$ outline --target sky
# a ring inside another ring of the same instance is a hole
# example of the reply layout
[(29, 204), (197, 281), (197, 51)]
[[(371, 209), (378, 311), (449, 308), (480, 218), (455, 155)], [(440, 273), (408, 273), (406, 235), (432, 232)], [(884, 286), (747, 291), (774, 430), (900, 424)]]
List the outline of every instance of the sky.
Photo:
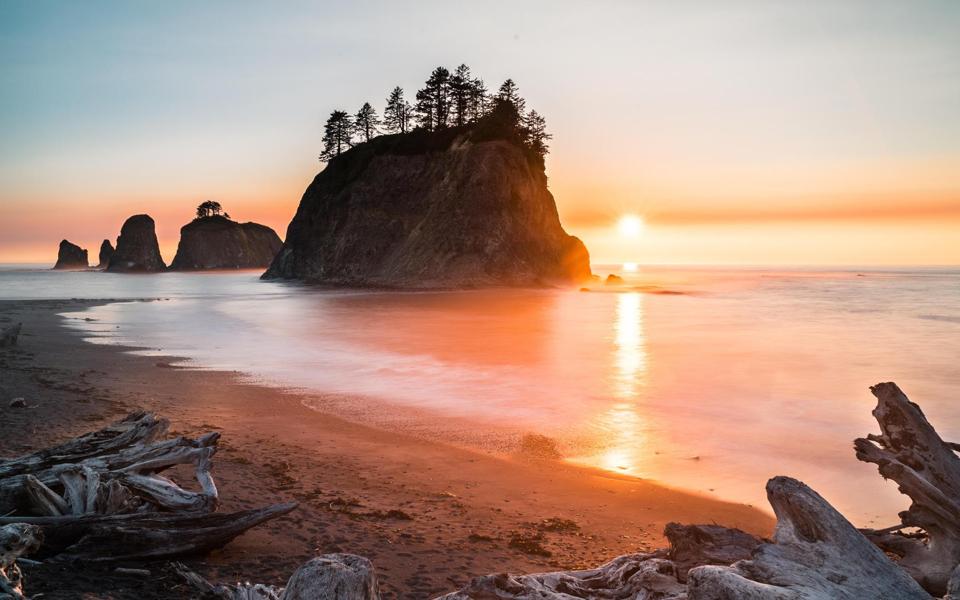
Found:
[[(511, 76), (554, 134), (546, 167), (564, 228), (585, 240), (595, 263), (842, 265), (960, 264), (960, 1), (678, 2), (295, 2), (42, 2), (3, 0), (0, 6), (0, 262), (54, 262), (59, 239), (66, 238), (96, 253), (103, 238), (115, 239), (124, 218), (143, 211), (155, 217), (164, 258), (172, 261), (180, 230), (201, 200), (218, 199), (236, 220), (267, 223), (283, 236), (304, 190), (318, 170), (323, 121), (334, 108), (355, 111), (366, 100), (381, 110), (389, 90), (400, 84), (411, 97), (435, 66), (466, 63), (492, 87)], [(645, 225), (626, 234), (617, 225), (625, 214), (640, 217)]]

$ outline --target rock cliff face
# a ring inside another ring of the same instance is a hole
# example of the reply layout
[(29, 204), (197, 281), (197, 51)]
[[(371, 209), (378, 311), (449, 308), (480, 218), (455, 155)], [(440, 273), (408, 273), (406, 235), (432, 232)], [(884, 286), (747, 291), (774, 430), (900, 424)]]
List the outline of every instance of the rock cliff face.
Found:
[(499, 140), (473, 141), (469, 132), (445, 132), (384, 136), (350, 150), (331, 161), (306, 190), (282, 247), (263, 278), (292, 278), (336, 285), (404, 287), (448, 287), (519, 286), (574, 283), (591, 277), (588, 252), (580, 240), (564, 233), (553, 197), (549, 192), (542, 162), (511, 141)]
[(107, 268), (109, 262), (115, 251), (115, 250), (111, 243), (108, 239), (104, 239), (101, 245), (99, 253), (99, 261), (98, 268)]
[(120, 235), (117, 239), (116, 249), (110, 260), (106, 270), (110, 272), (153, 272), (164, 271), (166, 267), (161, 257), (155, 230), (154, 220), (148, 215), (142, 214), (130, 217), (123, 224)]
[(268, 266), (283, 243), (274, 230), (266, 226), (250, 222), (241, 224), (221, 216), (210, 216), (196, 219), (181, 228), (181, 237), (176, 255), (170, 267), (171, 270), (231, 269), (252, 268), (264, 268)]
[(54, 268), (62, 270), (71, 269), (84, 269), (88, 268), (88, 251), (79, 247), (65, 239), (60, 242), (57, 261)]

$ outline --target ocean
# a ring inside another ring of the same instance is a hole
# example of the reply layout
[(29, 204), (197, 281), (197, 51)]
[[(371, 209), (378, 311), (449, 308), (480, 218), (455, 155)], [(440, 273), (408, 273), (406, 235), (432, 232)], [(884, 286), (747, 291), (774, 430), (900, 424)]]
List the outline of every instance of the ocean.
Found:
[[(908, 503), (873, 467), (855, 460), (852, 439), (879, 430), (870, 413), (875, 404), (867, 387), (880, 381), (895, 381), (922, 409), (945, 439), (960, 441), (960, 269), (811, 269), (645, 267), (623, 274), (623, 286), (592, 285), (590, 289), (511, 289), (415, 292), (330, 290), (292, 283), (259, 281), (257, 272), (126, 275), (91, 272), (63, 272), (8, 266), (0, 268), (0, 299), (65, 298), (113, 299), (111, 303), (61, 316), (90, 343), (130, 346), (133, 352), (181, 357), (185, 366), (236, 371), (252, 382), (310, 392), (309, 406), (373, 425), (500, 454), (515, 452), (521, 435), (533, 433), (551, 437), (565, 460), (622, 475), (653, 479), (666, 485), (767, 508), (763, 486), (771, 475), (790, 475), (809, 483), (859, 526), (887, 526)], [(596, 267), (603, 274), (619, 267)]]

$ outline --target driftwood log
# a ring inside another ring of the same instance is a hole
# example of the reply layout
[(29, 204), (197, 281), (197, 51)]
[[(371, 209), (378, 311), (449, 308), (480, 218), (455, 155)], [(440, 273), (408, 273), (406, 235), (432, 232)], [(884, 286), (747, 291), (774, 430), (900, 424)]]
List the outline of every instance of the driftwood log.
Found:
[[(126, 513), (138, 510), (160, 509), (167, 510), (211, 511), (217, 507), (218, 493), (210, 473), (211, 458), (216, 451), (219, 433), (209, 433), (195, 440), (180, 436), (169, 440), (154, 441), (166, 432), (169, 422), (148, 413), (135, 413), (99, 431), (81, 436), (59, 446), (0, 463), (0, 512), (49, 516)], [(176, 464), (194, 464), (200, 492), (187, 491), (158, 473)]]
[(22, 574), (16, 561), (21, 555), (31, 553), (38, 549), (42, 540), (42, 533), (38, 527), (25, 524), (13, 524), (0, 527), (0, 600), (25, 600), (22, 586), (23, 580)]
[(0, 328), (0, 347), (7, 347), (16, 345), (22, 327), (22, 323), (18, 323), (9, 327)]
[[(162, 440), (170, 423), (149, 413), (138, 412), (95, 432), (85, 434), (60, 445), (0, 463), (0, 515), (0, 525), (19, 523), (39, 528), (45, 540), (38, 554), (56, 560), (112, 561), (157, 559), (197, 553), (220, 547), (253, 526), (291, 511), (297, 504), (290, 503), (227, 514), (215, 513), (220, 497), (210, 470), (220, 434), (212, 431), (193, 440), (182, 436)], [(172, 466), (192, 464), (199, 491), (188, 491), (160, 473)]]
[(173, 564), (175, 570), (195, 589), (206, 597), (228, 600), (378, 600), (380, 596), (378, 580), (372, 563), (366, 558), (354, 555), (337, 553), (319, 556), (307, 562), (295, 571), (284, 587), (280, 587), (249, 583), (232, 585), (212, 584), (180, 563)]
[[(918, 407), (893, 383), (881, 383), (870, 389), (879, 401), (873, 413), (880, 426), (881, 434), (855, 440), (856, 455), (859, 460), (876, 464), (881, 475), (896, 482), (900, 491), (911, 498), (912, 502), (908, 510), (901, 512), (899, 524), (880, 530), (864, 530), (864, 534), (881, 548), (900, 557), (899, 564), (932, 594), (941, 595), (947, 591), (947, 584), (960, 559), (960, 459), (955, 452), (960, 445), (943, 441)], [(914, 527), (920, 530), (904, 531)]]
[(777, 524), (772, 543), (760, 545), (750, 558), (727, 567), (704, 566), (691, 569), (688, 575), (688, 597), (692, 600), (810, 600), (887, 598), (903, 600), (929, 600), (930, 596), (909, 575), (886, 556), (816, 492), (797, 480), (785, 477), (775, 477), (767, 483), (767, 495), (777, 517)]

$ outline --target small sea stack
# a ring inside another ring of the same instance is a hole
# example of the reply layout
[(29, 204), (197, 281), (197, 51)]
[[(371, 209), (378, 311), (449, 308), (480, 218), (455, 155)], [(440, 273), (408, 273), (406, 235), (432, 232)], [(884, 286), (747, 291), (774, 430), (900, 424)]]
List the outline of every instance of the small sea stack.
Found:
[(89, 267), (88, 260), (88, 251), (64, 239), (60, 242), (57, 261), (53, 268), (58, 270), (85, 269)]
[(267, 268), (282, 245), (282, 241), (275, 231), (269, 227), (253, 222), (239, 223), (221, 215), (212, 215), (197, 218), (181, 228), (181, 236), (176, 255), (170, 267), (171, 270), (195, 270)]
[(124, 223), (117, 241), (116, 249), (109, 261), (106, 271), (111, 272), (157, 272), (164, 271), (166, 267), (160, 254), (158, 241), (155, 230), (155, 222), (149, 215), (141, 214), (128, 218)]
[(99, 259), (98, 268), (102, 269), (106, 269), (115, 250), (109, 239), (104, 239), (99, 250)]

